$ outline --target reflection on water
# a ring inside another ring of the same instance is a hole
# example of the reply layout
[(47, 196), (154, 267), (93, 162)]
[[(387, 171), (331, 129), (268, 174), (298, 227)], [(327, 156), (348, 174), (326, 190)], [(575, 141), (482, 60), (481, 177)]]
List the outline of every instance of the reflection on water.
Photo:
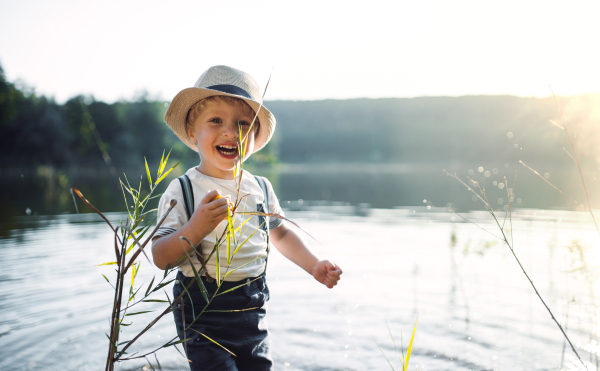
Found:
[[(302, 202), (328, 204), (334, 204), (381, 208), (416, 206), (444, 207), (450, 205), (457, 210), (475, 210), (484, 208), (483, 204), (460, 184), (444, 174), (442, 165), (363, 164), (297, 164), (293, 165), (281, 165), (270, 168), (251, 169), (255, 174), (267, 176), (273, 184), (280, 200), (292, 203), (300, 203), (297, 208), (302, 209)], [(74, 213), (75, 209), (68, 191), (70, 187), (78, 187), (89, 200), (103, 211), (114, 212), (123, 211), (123, 195), (117, 179), (104, 169), (58, 170), (47, 167), (40, 167), (36, 169), (7, 171), (0, 171), (0, 200), (3, 206), (0, 212), (0, 220), (7, 222), (14, 216)], [(550, 209), (555, 208), (574, 209), (574, 205), (529, 171), (519, 165), (502, 164), (488, 166), (456, 166), (447, 169), (464, 179), (468, 176), (479, 182), (484, 187), (492, 204), (499, 209), (505, 208), (508, 202), (504, 181), (505, 176), (511, 189), (517, 169), (518, 176), (514, 192), (513, 207)], [(583, 195), (575, 169), (557, 169), (547, 174), (552, 182), (575, 198), (582, 201)], [(141, 174), (139, 170), (126, 172), (130, 182), (137, 187)], [(600, 206), (600, 194), (592, 193), (592, 204)], [(173, 178), (183, 173), (185, 168), (178, 168), (171, 174)], [(148, 185), (142, 182), (142, 193)]]
[[(333, 290), (326, 289), (275, 251), (269, 261), (268, 279), (272, 296), (268, 319), (273, 339), (273, 356), (278, 370), (381, 370), (389, 367), (374, 342), (374, 337), (389, 357), (395, 351), (385, 323), (386, 318), (396, 338), (402, 331), (406, 342), (418, 313), (419, 321), (410, 366), (425, 370), (520, 370), (573, 369), (572, 351), (564, 347), (562, 336), (537, 298), (506, 247), (499, 243), (493, 244), (491, 236), (474, 225), (451, 220), (453, 216), (437, 208), (368, 209), (368, 216), (359, 216), (355, 206), (309, 206), (303, 203), (295, 205), (305, 211), (287, 210), (287, 215), (322, 243), (314, 246), (319, 255), (333, 259), (344, 268), (341, 284)], [(114, 274), (110, 268), (94, 265), (111, 260), (112, 235), (106, 226), (89, 215), (15, 218), (0, 240), (0, 363), (1, 370), (97, 370), (104, 362), (112, 290), (100, 274)], [(598, 237), (584, 213), (542, 210), (519, 210), (514, 217), (515, 250), (546, 301), (564, 324), (583, 358), (595, 364), (598, 342), (596, 296), (598, 291), (596, 277), (591, 274), (600, 261)], [(137, 350), (142, 351), (162, 344), (174, 335), (172, 320), (168, 315), (142, 339)], [(164, 370), (181, 370), (186, 362), (172, 347), (157, 353)], [(124, 339), (155, 317), (155, 312), (136, 316)], [(154, 274), (161, 274), (144, 260), (137, 281), (148, 283)], [(468, 213), (470, 218), (491, 229), (493, 225), (484, 212)], [(120, 364), (120, 370), (141, 370), (145, 361)], [(124, 215), (110, 214), (110, 219), (118, 221)], [(153, 303), (148, 307), (158, 309), (163, 304)]]

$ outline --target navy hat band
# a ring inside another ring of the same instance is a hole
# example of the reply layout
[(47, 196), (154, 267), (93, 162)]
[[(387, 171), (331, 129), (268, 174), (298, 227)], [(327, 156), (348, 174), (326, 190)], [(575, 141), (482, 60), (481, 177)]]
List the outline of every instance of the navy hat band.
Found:
[(225, 93), (232, 94), (244, 97), (253, 100), (253, 99), (248, 92), (241, 88), (237, 86), (233, 85), (224, 84), (222, 85), (216, 85), (208, 86), (207, 89), (216, 90)]

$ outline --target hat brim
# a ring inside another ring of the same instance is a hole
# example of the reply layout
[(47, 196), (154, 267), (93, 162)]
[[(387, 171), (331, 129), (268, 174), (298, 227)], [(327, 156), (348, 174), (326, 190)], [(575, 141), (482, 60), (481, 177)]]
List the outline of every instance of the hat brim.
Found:
[(187, 133), (186, 122), (188, 112), (193, 105), (202, 99), (214, 96), (227, 96), (240, 99), (244, 101), (256, 112), (258, 112), (258, 118), (260, 122), (259, 134), (255, 137), (253, 153), (258, 151), (264, 147), (270, 140), (274, 132), (276, 124), (275, 118), (270, 111), (259, 103), (251, 99), (238, 95), (205, 88), (191, 87), (180, 91), (173, 99), (169, 106), (165, 115), (164, 120), (167, 124), (179, 138), (185, 144), (194, 151), (198, 151), (197, 147), (192, 143)]

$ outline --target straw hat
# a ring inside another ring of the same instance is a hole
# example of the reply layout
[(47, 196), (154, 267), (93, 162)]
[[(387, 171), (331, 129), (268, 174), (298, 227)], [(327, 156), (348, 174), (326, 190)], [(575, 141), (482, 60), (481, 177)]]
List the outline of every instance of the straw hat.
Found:
[(177, 94), (169, 105), (164, 120), (177, 136), (190, 148), (197, 152), (197, 147), (193, 144), (188, 136), (186, 125), (187, 114), (192, 105), (205, 98), (212, 96), (228, 96), (244, 100), (258, 115), (260, 123), (260, 129), (258, 135), (255, 139), (254, 152), (258, 151), (266, 145), (274, 133), (276, 121), (272, 113), (263, 106), (259, 109), (261, 98), (260, 90), (255, 80), (248, 73), (226, 66), (221, 65), (211, 67), (201, 75), (193, 87), (184, 89)]

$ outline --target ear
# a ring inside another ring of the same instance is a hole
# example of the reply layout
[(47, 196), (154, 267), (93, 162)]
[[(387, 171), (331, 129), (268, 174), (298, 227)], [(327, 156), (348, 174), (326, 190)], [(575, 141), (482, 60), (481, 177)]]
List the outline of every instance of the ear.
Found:
[(197, 144), (197, 139), (195, 135), (195, 132), (190, 128), (188, 128), (188, 136), (193, 144)]

